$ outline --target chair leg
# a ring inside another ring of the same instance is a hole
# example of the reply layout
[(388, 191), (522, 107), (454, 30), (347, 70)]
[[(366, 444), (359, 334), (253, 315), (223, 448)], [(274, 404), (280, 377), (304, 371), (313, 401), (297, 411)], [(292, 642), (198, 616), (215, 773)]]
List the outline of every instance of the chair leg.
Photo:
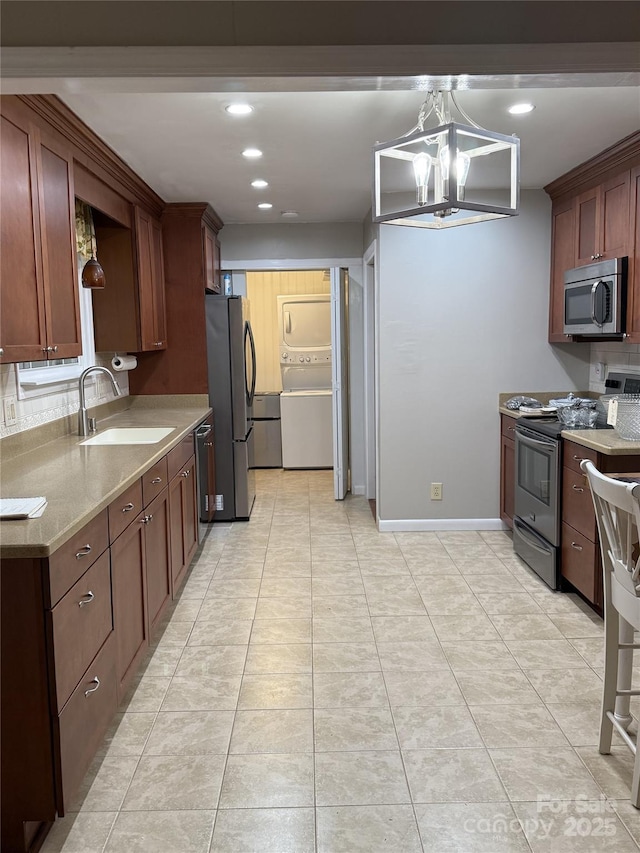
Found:
[[(633, 660), (633, 649), (620, 649), (618, 657), (618, 673), (617, 684), (618, 690), (629, 690), (632, 686)], [(630, 696), (617, 696), (615, 704), (615, 717), (626, 729), (632, 722), (630, 711)], [(619, 643), (634, 644), (634, 627), (619, 615)]]
[(637, 749), (634, 763), (634, 767), (630, 799), (631, 804), (637, 809), (640, 809), (640, 750)]
[(607, 716), (607, 712), (613, 712), (615, 708), (618, 665), (619, 619), (618, 612), (610, 605), (606, 610), (605, 619), (604, 676), (600, 729), (599, 750), (600, 754), (609, 754), (611, 750), (613, 727), (611, 720)]

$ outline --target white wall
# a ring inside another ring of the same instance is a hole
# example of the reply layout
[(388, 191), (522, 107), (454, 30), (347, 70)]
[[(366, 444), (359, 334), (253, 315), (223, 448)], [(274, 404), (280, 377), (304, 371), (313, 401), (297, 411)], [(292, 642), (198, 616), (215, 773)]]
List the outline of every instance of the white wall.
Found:
[[(436, 529), (448, 526), (441, 519), (498, 519), (499, 512), (499, 444), (498, 393), (503, 392), (585, 389), (589, 386), (589, 344), (551, 345), (547, 343), (551, 204), (543, 190), (522, 191), (520, 216), (433, 232), (415, 228), (384, 225), (380, 227), (379, 384), (380, 425), (379, 515), (382, 521), (395, 522), (397, 530), (410, 526)], [(429, 498), (430, 482), (443, 482), (443, 501), (433, 503)]]
[(349, 321), (350, 439), (351, 492), (364, 495), (365, 485), (364, 396), (363, 319), (363, 275), (361, 261), (363, 250), (363, 224), (359, 222), (333, 223), (296, 223), (253, 225), (226, 225), (219, 234), (223, 270), (244, 269), (247, 261), (251, 269), (294, 269), (298, 260), (302, 261), (300, 268), (309, 268), (309, 261), (317, 261), (316, 267), (328, 267), (347, 262), (349, 274)]

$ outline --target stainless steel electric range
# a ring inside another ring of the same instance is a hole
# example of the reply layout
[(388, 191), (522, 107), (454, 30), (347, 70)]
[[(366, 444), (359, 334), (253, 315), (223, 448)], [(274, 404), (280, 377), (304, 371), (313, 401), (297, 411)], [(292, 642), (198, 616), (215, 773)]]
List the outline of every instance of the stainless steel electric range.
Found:
[[(521, 416), (517, 421), (515, 428), (515, 508), (513, 532), (514, 550), (552, 589), (559, 589), (561, 572), (560, 557), (562, 505), (562, 442), (561, 433), (568, 428), (559, 422), (556, 417), (542, 418)], [(605, 384), (608, 394), (640, 393), (640, 374), (610, 373)], [(606, 413), (602, 412), (598, 418), (595, 429), (611, 429), (606, 423)]]

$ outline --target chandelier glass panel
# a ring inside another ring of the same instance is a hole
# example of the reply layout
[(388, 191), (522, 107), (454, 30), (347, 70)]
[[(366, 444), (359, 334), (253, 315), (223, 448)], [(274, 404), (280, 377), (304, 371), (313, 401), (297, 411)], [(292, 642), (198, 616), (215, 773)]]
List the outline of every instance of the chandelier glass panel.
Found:
[[(454, 93), (430, 91), (419, 113), (417, 125), (400, 138), (374, 146), (373, 222), (436, 229), (516, 215), (519, 208), (519, 138), (482, 129), (456, 103)], [(451, 121), (449, 95), (456, 109), (468, 124)], [(425, 128), (425, 123), (430, 117), (437, 122), (436, 126)]]

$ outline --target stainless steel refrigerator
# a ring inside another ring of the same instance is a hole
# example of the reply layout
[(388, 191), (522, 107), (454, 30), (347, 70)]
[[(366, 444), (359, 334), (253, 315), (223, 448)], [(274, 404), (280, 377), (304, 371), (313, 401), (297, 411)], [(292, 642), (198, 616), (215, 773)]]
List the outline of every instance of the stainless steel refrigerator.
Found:
[(249, 520), (255, 497), (255, 474), (249, 467), (249, 460), (253, 455), (253, 430), (252, 409), (256, 371), (255, 348), (249, 315), (249, 302), (242, 297), (207, 294), (205, 298), (207, 338), (209, 397), (216, 425), (215, 449), (216, 485), (216, 508), (215, 521)]

